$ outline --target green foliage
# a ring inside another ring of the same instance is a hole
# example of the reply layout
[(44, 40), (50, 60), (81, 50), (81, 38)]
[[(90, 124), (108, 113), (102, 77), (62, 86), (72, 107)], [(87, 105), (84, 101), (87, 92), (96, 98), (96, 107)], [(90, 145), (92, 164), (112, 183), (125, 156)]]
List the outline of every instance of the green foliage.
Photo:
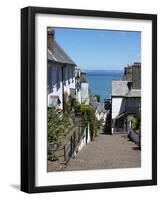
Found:
[(64, 133), (66, 129), (70, 124), (70, 121), (68, 116), (62, 113), (61, 113), (59, 109), (56, 109), (53, 107), (49, 108), (48, 109), (48, 142), (50, 143), (58, 141), (61, 136), (62, 138), (62, 136)]
[(94, 97), (96, 97), (98, 102), (100, 102), (101, 98), (100, 95), (96, 95), (98, 94), (94, 95)]
[(71, 110), (76, 108), (74, 107), (77, 107), (78, 103), (79, 104), (76, 98), (75, 98), (71, 96), (69, 96), (69, 103), (71, 108)]
[(139, 112), (141, 111), (137, 112), (135, 116), (132, 120), (132, 127), (137, 133), (141, 134), (141, 112)]
[(97, 137), (97, 133), (101, 126), (102, 122), (98, 120), (97, 119), (95, 113), (95, 111), (90, 105), (81, 104), (77, 105), (77, 106), (75, 110), (77, 115), (80, 115), (82, 119), (82, 121), (87, 122), (89, 122), (90, 128), (91, 138), (93, 139), (96, 135)]
[(82, 124), (85, 127), (89, 122), (91, 137), (92, 139), (96, 136), (98, 131), (100, 128), (102, 124), (102, 122), (96, 119), (95, 111), (90, 105), (80, 104), (74, 97), (70, 96), (66, 93), (64, 95), (64, 113), (60, 113), (59, 110), (53, 107), (52, 108), (48, 108), (48, 139), (49, 143), (56, 142), (58, 142), (59, 141), (61, 137), (65, 137), (65, 135), (63, 136), (64, 133), (67, 128), (70, 124), (71, 119), (70, 115), (71, 111), (74, 111), (75, 115), (76, 116), (81, 118)]

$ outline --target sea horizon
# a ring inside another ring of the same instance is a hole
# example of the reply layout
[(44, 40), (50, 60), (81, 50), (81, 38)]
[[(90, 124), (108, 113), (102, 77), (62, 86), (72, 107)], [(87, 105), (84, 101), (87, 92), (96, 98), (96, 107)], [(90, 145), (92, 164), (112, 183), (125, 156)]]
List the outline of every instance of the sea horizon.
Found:
[(101, 103), (102, 101), (103, 103), (104, 99), (109, 99), (111, 97), (112, 87), (112, 80), (121, 80), (123, 77), (123, 70), (84, 70), (86, 73), (86, 77), (89, 84), (90, 95), (94, 96), (95, 95), (99, 95), (101, 98)]
[(107, 72), (122, 72), (125, 70), (123, 69), (83, 69), (83, 71), (88, 72), (100, 72), (98, 71), (104, 72), (102, 71)]

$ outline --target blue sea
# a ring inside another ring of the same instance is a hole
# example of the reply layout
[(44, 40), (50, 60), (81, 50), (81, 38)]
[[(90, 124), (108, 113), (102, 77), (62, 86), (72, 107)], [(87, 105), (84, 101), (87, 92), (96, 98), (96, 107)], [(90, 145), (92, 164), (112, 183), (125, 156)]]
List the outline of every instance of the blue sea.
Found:
[(92, 95), (100, 95), (101, 99), (102, 103), (104, 99), (110, 98), (112, 87), (112, 80), (121, 80), (123, 77), (123, 71), (119, 70), (85, 70), (86, 74), (87, 82), (88, 80), (90, 93)]

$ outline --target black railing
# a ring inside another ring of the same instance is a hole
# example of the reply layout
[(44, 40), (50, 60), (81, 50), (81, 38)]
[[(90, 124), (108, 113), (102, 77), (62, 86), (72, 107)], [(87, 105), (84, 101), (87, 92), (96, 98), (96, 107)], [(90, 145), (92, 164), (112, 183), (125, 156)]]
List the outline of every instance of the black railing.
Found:
[[(65, 137), (65, 142), (60, 145), (56, 145), (58, 143), (53, 143), (48, 149), (48, 160), (53, 161), (57, 161), (58, 164), (64, 164), (66, 165), (75, 152), (76, 152), (79, 145), (84, 135), (86, 127), (84, 123), (83, 123), (77, 118), (75, 118), (75, 125), (71, 128), (70, 128)], [(55, 144), (55, 148), (54, 147)]]

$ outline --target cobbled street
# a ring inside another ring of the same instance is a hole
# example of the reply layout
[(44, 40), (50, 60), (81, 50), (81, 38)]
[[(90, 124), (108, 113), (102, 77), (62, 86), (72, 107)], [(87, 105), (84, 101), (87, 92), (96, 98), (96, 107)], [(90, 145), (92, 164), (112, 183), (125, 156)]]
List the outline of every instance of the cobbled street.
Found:
[(72, 158), (69, 162), (67, 166), (64, 170), (66, 171), (79, 170), (103, 169), (125, 168), (136, 168), (141, 166), (141, 153), (137, 146), (134, 142), (129, 141), (126, 134), (109, 135), (99, 134), (95, 139), (95, 140), (91, 142), (85, 147), (77, 154), (76, 158)]

